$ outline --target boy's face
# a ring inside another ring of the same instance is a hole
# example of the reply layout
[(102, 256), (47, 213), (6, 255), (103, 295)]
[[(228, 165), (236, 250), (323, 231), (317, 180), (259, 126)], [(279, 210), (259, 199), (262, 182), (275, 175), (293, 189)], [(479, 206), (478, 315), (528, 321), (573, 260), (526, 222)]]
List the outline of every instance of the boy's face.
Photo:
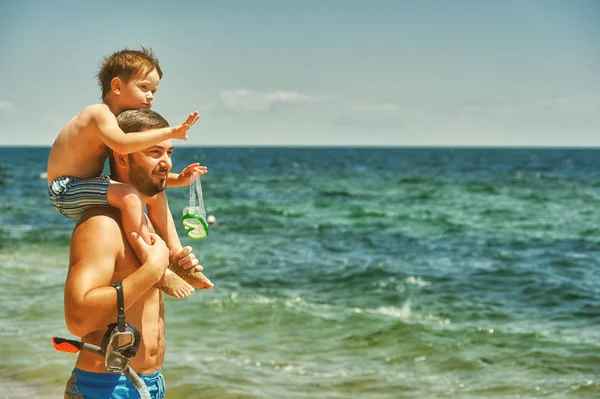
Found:
[(154, 94), (157, 90), (160, 79), (158, 72), (154, 69), (146, 75), (141, 75), (130, 79), (127, 83), (122, 82), (120, 89), (119, 103), (121, 109), (149, 109), (152, 107)]

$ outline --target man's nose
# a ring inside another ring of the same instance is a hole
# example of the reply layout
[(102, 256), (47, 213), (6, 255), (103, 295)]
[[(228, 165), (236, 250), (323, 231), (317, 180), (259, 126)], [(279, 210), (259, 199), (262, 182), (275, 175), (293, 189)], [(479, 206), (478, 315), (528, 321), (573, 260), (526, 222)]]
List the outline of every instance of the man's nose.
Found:
[(170, 156), (166, 153), (162, 155), (160, 162), (160, 166), (164, 168), (166, 168), (170, 170), (172, 167), (172, 160)]

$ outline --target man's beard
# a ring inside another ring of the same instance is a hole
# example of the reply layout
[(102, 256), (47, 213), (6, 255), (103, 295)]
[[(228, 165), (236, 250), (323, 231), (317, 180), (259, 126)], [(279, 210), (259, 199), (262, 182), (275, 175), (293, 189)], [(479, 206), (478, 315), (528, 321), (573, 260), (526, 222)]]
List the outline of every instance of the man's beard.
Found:
[(129, 156), (130, 166), (128, 175), (130, 184), (134, 186), (141, 194), (148, 197), (152, 197), (166, 189), (166, 179), (158, 181), (152, 180), (152, 172), (148, 172), (136, 164), (133, 157)]

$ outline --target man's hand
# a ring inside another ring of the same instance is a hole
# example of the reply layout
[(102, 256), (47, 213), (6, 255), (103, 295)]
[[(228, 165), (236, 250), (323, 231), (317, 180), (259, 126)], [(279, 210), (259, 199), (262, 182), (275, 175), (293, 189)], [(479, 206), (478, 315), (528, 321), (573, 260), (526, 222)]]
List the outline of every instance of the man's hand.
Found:
[(139, 254), (138, 257), (143, 265), (150, 265), (150, 267), (160, 270), (161, 274), (165, 271), (169, 264), (169, 250), (165, 242), (156, 234), (150, 233), (151, 240), (152, 240), (150, 245), (144, 242), (140, 235), (135, 232), (131, 232), (136, 248), (133, 248), (135, 253)]
[(171, 256), (169, 268), (195, 288), (206, 290), (214, 287), (214, 284), (202, 273), (203, 267), (198, 264), (198, 260), (192, 252), (192, 248), (190, 246), (186, 246), (177, 254)]
[(192, 268), (196, 271), (201, 272), (203, 271), (203, 267), (199, 263), (198, 259), (196, 257), (192, 252), (192, 247), (186, 246), (177, 254), (170, 256), (170, 265), (177, 265), (185, 270)]
[(200, 118), (199, 114), (196, 110), (194, 113), (190, 114), (185, 122), (181, 125), (177, 126), (173, 128), (173, 132), (171, 133), (171, 137), (175, 139), (187, 140), (187, 130), (196, 123), (196, 121)]

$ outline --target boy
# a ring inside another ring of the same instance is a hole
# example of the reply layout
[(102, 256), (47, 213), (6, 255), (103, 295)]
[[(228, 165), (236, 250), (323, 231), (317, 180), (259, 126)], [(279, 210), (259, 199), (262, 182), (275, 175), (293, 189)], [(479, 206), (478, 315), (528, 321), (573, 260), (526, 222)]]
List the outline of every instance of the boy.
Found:
[[(88, 106), (62, 129), (52, 147), (48, 161), (48, 192), (52, 203), (64, 216), (78, 218), (87, 209), (98, 206), (111, 206), (120, 209), (125, 236), (130, 240), (132, 231), (138, 233), (146, 243), (151, 244), (150, 234), (145, 222), (140, 194), (133, 186), (113, 181), (107, 176), (101, 176), (109, 151), (113, 150), (123, 154), (128, 154), (142, 150), (170, 138), (187, 140), (187, 130), (200, 118), (197, 112), (192, 113), (182, 125), (146, 131), (141, 134), (124, 134), (117, 124), (116, 116), (126, 109), (149, 109), (153, 103), (153, 98), (163, 73), (151, 49), (142, 47), (140, 51), (126, 50), (119, 51), (104, 59), (98, 77), (102, 92), (102, 102)], [(173, 255), (177, 255), (183, 250), (177, 234), (164, 191), (148, 205), (148, 216), (159, 234), (166, 242)], [(188, 297), (193, 291), (191, 284), (197, 288), (212, 288), (213, 284), (198, 270), (179, 267), (178, 272), (183, 279), (168, 269), (158, 285), (165, 293), (177, 298)], [(167, 185), (172, 186), (183, 186), (188, 184), (192, 173), (206, 174), (206, 168), (196, 163), (185, 168), (180, 174), (169, 173)], [(189, 255), (187, 265), (193, 260), (193, 254)]]

